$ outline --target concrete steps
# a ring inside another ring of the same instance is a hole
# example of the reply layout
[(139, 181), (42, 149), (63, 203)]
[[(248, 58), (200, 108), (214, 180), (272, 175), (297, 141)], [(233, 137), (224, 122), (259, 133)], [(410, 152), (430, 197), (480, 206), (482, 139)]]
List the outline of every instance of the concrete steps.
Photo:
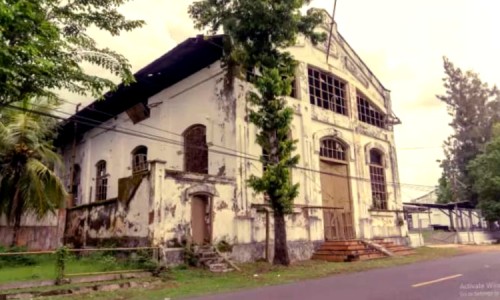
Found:
[[(345, 241), (325, 241), (318, 250), (313, 254), (312, 259), (334, 262), (346, 262), (359, 261), (382, 258), (387, 257), (387, 255), (377, 249), (373, 248), (359, 240), (349, 240)], [(379, 239), (371, 241), (379, 245), (398, 256), (415, 254), (413, 250), (407, 247), (395, 244), (391, 242), (385, 241)]]
[(234, 269), (230, 267), (227, 261), (216, 252), (212, 245), (204, 245), (195, 250), (196, 256), (198, 257), (198, 261), (199, 265), (208, 268), (211, 272), (218, 273), (224, 273), (233, 271)]

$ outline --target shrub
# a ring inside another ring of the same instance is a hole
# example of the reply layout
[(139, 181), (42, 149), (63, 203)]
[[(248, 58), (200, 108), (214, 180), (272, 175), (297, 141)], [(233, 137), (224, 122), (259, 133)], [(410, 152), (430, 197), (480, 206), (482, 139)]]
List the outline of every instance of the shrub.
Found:
[[(34, 256), (30, 255), (10, 255), (8, 256), (0, 256), (0, 267), (3, 266), (31, 266), (36, 264), (37, 260)], [(27, 251), (26, 247), (21, 247), (15, 246), (13, 247), (8, 248), (2, 247), (0, 247), (0, 253), (26, 252)]]

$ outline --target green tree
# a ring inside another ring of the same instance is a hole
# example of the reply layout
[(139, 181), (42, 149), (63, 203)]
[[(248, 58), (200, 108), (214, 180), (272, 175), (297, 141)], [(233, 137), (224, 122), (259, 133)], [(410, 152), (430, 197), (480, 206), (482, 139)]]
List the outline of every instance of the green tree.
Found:
[(473, 189), (478, 195), (478, 206), (481, 210), (486, 220), (491, 222), (500, 220), (500, 135), (500, 124), (497, 123), (494, 128), (494, 133), (490, 142), (486, 145), (484, 153), (479, 154), (476, 158), (469, 163), (468, 169), (470, 174), (473, 179)]
[(444, 173), (443, 173), (438, 182), (439, 183), (436, 189), (437, 201), (439, 203), (446, 203), (453, 202), (453, 197), (452, 190), (450, 182), (447, 178)]
[(291, 212), (294, 198), (298, 195), (298, 186), (290, 181), (290, 168), (298, 163), (299, 157), (293, 154), (296, 141), (289, 140), (288, 135), (294, 111), (286, 105), (284, 96), (290, 94), (296, 62), (286, 48), (294, 45), (299, 34), (303, 35), (314, 43), (325, 39), (325, 35), (314, 32), (315, 27), (322, 22), (322, 14), (315, 10), (309, 10), (307, 15), (302, 15), (300, 9), (311, 1), (305, 0), (205, 0), (196, 2), (188, 9), (198, 29), (208, 28), (210, 33), (215, 33), (222, 29), (226, 35), (227, 45), (225, 61), (228, 65), (228, 80), (232, 80), (232, 64), (236, 64), (244, 70), (260, 70), (261, 75), (251, 82), (256, 86), (256, 92), (248, 92), (247, 99), (253, 106), (249, 120), (258, 127), (257, 142), (263, 149), (261, 160), (266, 167), (261, 177), (252, 176), (248, 182), (256, 192), (264, 193), (269, 199), (273, 210), (274, 224), (274, 264), (288, 265), (290, 261), (287, 246), (285, 215)]
[(87, 34), (87, 29), (91, 27), (106, 31), (113, 35), (142, 26), (143, 21), (128, 21), (116, 9), (129, 0), (0, 0), (0, 105), (37, 97), (56, 98), (58, 90), (67, 90), (74, 93), (96, 97), (101, 97), (105, 91), (115, 87), (112, 81), (96, 75), (86, 73), (81, 64), (88, 64), (100, 67), (119, 77), (126, 83), (130, 83), (133, 79), (128, 61), (121, 55), (109, 49), (98, 47), (94, 39)]
[(477, 195), (472, 188), (473, 179), (469, 174), (467, 167), (470, 161), (474, 159), (484, 148), (486, 142), (490, 139), (492, 124), (499, 119), (500, 107), (500, 94), (495, 86), (489, 87), (487, 83), (481, 81), (478, 74), (471, 71), (464, 72), (444, 57), (444, 67), (446, 76), (443, 80), (446, 93), (436, 97), (447, 104), (448, 112), (452, 119), (450, 124), (454, 133), (444, 142), (445, 158), (441, 163), (443, 170), (443, 175), (439, 182), (439, 191), (442, 191), (440, 201), (444, 202), (462, 200), (469, 200), (476, 204)]
[(13, 222), (14, 226), (12, 244), (16, 246), (22, 215), (27, 212), (33, 213), (39, 217), (43, 217), (49, 212), (53, 212), (64, 205), (66, 194), (63, 184), (55, 173), (53, 169), (62, 166), (58, 154), (54, 152), (52, 142), (57, 126), (56, 119), (42, 115), (50, 113), (54, 109), (54, 105), (49, 100), (26, 100), (22, 102), (15, 102), (15, 106), (21, 109), (15, 109), (5, 108), (1, 110), (0, 123), (0, 214), (7, 215), (9, 222)]

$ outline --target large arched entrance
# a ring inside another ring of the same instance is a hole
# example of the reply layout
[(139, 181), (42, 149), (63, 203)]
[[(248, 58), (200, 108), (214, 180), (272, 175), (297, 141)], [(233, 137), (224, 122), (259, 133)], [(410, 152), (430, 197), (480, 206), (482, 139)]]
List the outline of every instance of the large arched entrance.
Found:
[(347, 146), (336, 138), (328, 137), (321, 140), (320, 151), (320, 162), (322, 198), (324, 210), (324, 222), (325, 240), (342, 240), (355, 238), (353, 223), (352, 205), (349, 178), (348, 155)]

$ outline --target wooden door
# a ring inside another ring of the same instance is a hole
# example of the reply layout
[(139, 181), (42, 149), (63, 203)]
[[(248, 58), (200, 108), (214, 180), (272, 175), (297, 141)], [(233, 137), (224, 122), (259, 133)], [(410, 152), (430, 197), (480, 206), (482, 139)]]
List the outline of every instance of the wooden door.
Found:
[(324, 218), (325, 240), (331, 240), (350, 239), (354, 237), (352, 218), (352, 207), (350, 194), (350, 188), (348, 174), (348, 168), (347, 164), (340, 163), (324, 160), (320, 160), (322, 198), (324, 207), (338, 207), (342, 210), (324, 209)]
[(192, 233), (193, 243), (200, 245), (210, 242), (210, 234), (211, 220), (211, 216), (208, 203), (208, 198), (203, 196), (195, 196), (192, 198), (191, 213), (191, 217)]

